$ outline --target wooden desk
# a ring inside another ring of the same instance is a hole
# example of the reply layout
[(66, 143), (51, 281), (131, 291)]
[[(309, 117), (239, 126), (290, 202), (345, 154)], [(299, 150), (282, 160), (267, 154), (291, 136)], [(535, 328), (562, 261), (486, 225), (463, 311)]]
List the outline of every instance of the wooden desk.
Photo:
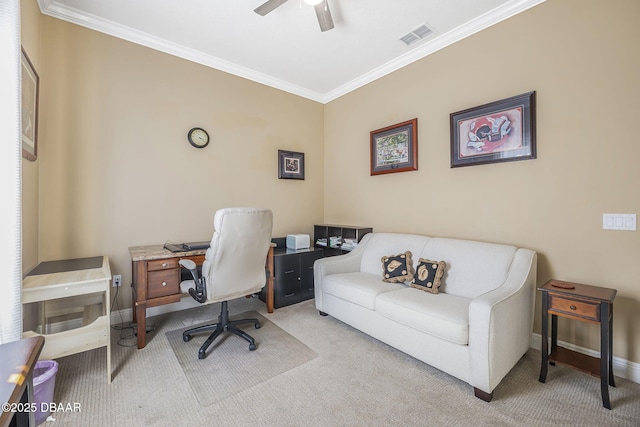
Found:
[[(110, 313), (110, 287), (111, 273), (107, 256), (97, 257), (99, 267), (55, 272), (32, 275), (25, 277), (22, 284), (22, 294), (23, 304), (96, 294), (101, 295), (101, 313), (96, 313), (92, 310), (87, 310), (83, 319), (83, 326), (78, 328), (52, 334), (46, 334), (46, 343), (41, 355), (45, 359), (54, 359), (101, 347), (107, 346), (107, 381), (111, 384)], [(43, 335), (32, 331), (23, 332), (23, 338)], [(55, 262), (76, 261), (74, 260), (63, 260)], [(45, 332), (44, 325), (41, 332)]]
[[(144, 348), (146, 344), (146, 309), (153, 307), (179, 302), (183, 296), (189, 296), (180, 292), (181, 270), (179, 259), (190, 259), (200, 266), (204, 261), (206, 249), (173, 253), (167, 250), (161, 245), (144, 246), (130, 247), (129, 251), (132, 259), (132, 304), (133, 320), (137, 325), (137, 341), (138, 349)], [(266, 265), (269, 271), (269, 277), (266, 284), (267, 288), (267, 309), (269, 313), (273, 312), (274, 293), (273, 288), (273, 246), (267, 254)]]
[[(0, 404), (10, 404), (9, 408), (3, 408), (0, 414), (0, 427), (6, 427), (11, 425), (20, 426), (35, 426), (35, 403), (33, 397), (33, 372), (35, 364), (41, 352), (45, 341), (44, 337), (38, 336), (7, 343), (0, 345)], [(30, 410), (17, 410), (26, 408)]]
[[(539, 289), (542, 293), (542, 361), (539, 381), (545, 383), (547, 374), (548, 365), (558, 363), (572, 367), (601, 379), (601, 393), (604, 407), (611, 410), (608, 385), (614, 386), (612, 344), (613, 302), (617, 291), (612, 289), (555, 280), (551, 280)], [(600, 325), (601, 338), (600, 359), (557, 346), (557, 316)], [(552, 315), (551, 354), (548, 348), (548, 314)], [(553, 285), (569, 287), (574, 288), (561, 288)]]

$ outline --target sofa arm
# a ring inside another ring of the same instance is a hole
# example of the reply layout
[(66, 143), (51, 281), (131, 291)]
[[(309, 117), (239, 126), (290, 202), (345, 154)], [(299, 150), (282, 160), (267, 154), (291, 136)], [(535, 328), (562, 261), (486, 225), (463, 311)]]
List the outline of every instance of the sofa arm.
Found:
[(322, 312), (322, 289), (324, 277), (328, 275), (360, 271), (362, 256), (365, 247), (371, 234), (366, 234), (356, 248), (350, 252), (343, 255), (329, 257), (316, 260), (314, 264), (314, 287), (316, 308)]
[(534, 309), (537, 266), (537, 254), (531, 250), (520, 248), (516, 252), (506, 280), (501, 286), (476, 298), (469, 305), (469, 339), (471, 366), (471, 382), (474, 387), (490, 394), (512, 368), (528, 350), (532, 331)]

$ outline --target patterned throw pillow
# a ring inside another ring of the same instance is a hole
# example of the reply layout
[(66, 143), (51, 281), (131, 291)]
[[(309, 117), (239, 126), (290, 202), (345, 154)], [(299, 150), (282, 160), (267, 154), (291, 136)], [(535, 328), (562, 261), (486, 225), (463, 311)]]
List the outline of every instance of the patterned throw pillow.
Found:
[(404, 253), (391, 256), (385, 256), (381, 258), (383, 271), (382, 279), (386, 282), (402, 282), (411, 280), (414, 274), (412, 260), (412, 254), (409, 250)]
[(433, 261), (420, 258), (415, 274), (409, 286), (435, 294), (439, 293), (439, 289), (446, 265), (445, 261)]

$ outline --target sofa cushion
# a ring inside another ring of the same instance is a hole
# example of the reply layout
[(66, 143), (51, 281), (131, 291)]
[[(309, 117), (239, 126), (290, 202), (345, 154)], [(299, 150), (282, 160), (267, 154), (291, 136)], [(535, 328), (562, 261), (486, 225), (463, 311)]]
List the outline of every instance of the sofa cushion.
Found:
[(441, 293), (433, 294), (409, 287), (379, 294), (375, 303), (376, 313), (389, 319), (409, 327), (456, 344), (469, 345), (469, 306), (472, 299)]
[(437, 294), (439, 289), (446, 265), (445, 261), (433, 261), (421, 258), (420, 258), (413, 278), (410, 283), (411, 287), (436, 294)]
[(405, 252), (397, 255), (382, 256), (381, 260), (382, 264), (382, 279), (383, 281), (392, 283), (410, 281), (413, 277), (414, 273), (413, 267), (412, 254), (409, 250)]
[(359, 272), (353, 272), (349, 273), (333, 274), (324, 277), (322, 288), (325, 293), (361, 306), (371, 310), (375, 310), (376, 297), (382, 293), (396, 290), (406, 288), (405, 285), (398, 283), (387, 283), (382, 281), (378, 275)]

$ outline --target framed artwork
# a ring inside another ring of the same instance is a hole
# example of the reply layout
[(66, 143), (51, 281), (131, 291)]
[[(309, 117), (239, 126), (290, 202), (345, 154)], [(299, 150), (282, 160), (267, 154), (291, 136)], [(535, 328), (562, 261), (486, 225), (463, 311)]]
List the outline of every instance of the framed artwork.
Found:
[(375, 175), (416, 170), (418, 169), (417, 154), (417, 146), (418, 142), (417, 135), (417, 118), (380, 129), (370, 132), (370, 154), (371, 176)]
[(535, 117), (535, 92), (529, 92), (524, 94), (450, 114), (451, 140), (451, 167), (458, 167), (500, 162), (532, 159), (536, 158)]
[(22, 94), (21, 93), (22, 101), (22, 156), (31, 161), (35, 161), (37, 157), (38, 116), (39, 90), (39, 77), (35, 70), (24, 49), (22, 47), (21, 64)]
[(278, 150), (278, 179), (293, 179), (304, 180), (305, 169), (304, 168), (304, 153), (280, 150)]

